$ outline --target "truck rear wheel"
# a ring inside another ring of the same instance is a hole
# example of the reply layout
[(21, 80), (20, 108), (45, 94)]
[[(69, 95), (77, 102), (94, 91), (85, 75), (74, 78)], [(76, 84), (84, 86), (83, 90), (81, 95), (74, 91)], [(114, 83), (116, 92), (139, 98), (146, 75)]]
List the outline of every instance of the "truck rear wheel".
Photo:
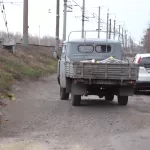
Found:
[(128, 104), (128, 96), (118, 96), (118, 104), (124, 106)]
[(69, 93), (66, 93), (66, 89), (65, 88), (61, 88), (60, 86), (60, 99), (63, 100), (68, 100), (69, 98)]
[(77, 95), (71, 94), (71, 102), (72, 106), (80, 106), (81, 104), (81, 95)]
[(109, 94), (105, 96), (105, 100), (109, 101), (113, 101), (114, 99), (114, 95), (113, 94)]

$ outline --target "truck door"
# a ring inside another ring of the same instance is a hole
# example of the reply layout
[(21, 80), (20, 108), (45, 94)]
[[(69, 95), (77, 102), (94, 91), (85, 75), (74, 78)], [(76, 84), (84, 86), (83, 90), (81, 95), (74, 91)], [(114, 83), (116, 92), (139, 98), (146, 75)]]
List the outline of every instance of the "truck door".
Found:
[(66, 47), (68, 46), (64, 45), (63, 45), (61, 57), (60, 64), (60, 85), (62, 88), (66, 88), (66, 81), (65, 68), (66, 52)]

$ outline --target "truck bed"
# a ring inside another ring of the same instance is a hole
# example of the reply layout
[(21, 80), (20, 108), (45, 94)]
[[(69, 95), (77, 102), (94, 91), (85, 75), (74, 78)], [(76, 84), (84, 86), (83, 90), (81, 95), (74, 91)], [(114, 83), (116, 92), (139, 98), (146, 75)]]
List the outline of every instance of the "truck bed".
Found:
[(86, 79), (101, 79), (118, 80), (136, 80), (138, 79), (138, 75), (139, 69), (138, 65), (131, 63), (133, 64), (127, 64), (129, 63), (124, 64), (120, 63), (113, 64), (101, 63), (97, 63), (79, 62), (66, 62), (66, 76), (70, 78), (74, 78), (79, 79), (79, 78)]

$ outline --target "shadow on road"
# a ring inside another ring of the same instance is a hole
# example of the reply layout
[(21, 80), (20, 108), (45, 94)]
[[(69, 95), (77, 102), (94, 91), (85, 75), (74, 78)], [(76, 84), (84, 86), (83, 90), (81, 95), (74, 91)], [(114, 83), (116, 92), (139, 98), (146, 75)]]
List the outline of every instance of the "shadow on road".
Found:
[(139, 91), (134, 94), (136, 95), (143, 95), (150, 96), (150, 91)]
[(117, 103), (113, 102), (111, 102), (104, 100), (98, 100), (92, 99), (94, 100), (90, 99), (88, 100), (82, 99), (81, 105), (84, 106), (86, 106), (90, 107), (88, 106), (93, 107), (93, 106), (96, 107), (108, 107), (106, 108), (110, 107), (114, 106), (112, 107), (118, 107)]

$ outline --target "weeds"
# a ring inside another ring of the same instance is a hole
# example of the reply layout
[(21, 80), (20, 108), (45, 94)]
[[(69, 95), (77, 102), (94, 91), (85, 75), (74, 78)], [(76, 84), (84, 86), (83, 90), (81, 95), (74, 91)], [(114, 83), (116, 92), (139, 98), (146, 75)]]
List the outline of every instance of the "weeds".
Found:
[(7, 72), (5, 72), (5, 71), (0, 69), (0, 90), (7, 89), (9, 88), (12, 83), (13, 83), (14, 79), (12, 75), (13, 74), (11, 74)]
[(17, 79), (21, 80), (25, 78), (35, 79), (45, 75), (53, 73), (56, 71), (56, 67), (57, 63), (49, 56), (41, 54), (40, 53), (33, 56), (30, 53), (30, 57), (28, 57), (29, 55), (25, 53), (24, 54), (23, 56), (18, 56), (18, 57), (11, 54), (4, 55), (0, 55), (0, 89), (4, 89), (9, 88), (16, 79), (19, 80)]

